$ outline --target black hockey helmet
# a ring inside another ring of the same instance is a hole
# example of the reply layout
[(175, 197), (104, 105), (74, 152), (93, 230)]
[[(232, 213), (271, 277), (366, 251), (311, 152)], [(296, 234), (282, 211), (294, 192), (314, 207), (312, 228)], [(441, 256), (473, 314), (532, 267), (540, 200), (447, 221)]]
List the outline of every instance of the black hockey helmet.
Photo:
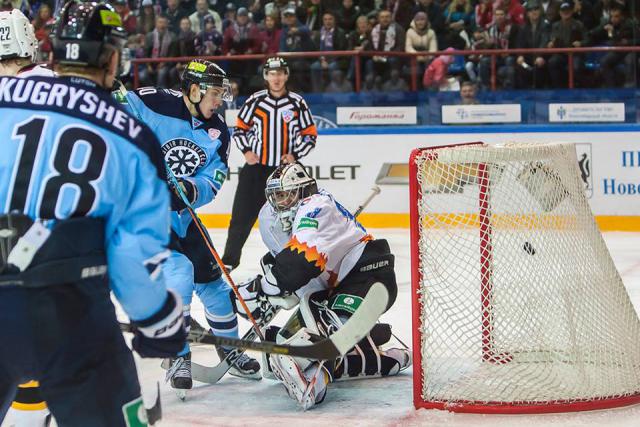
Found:
[(266, 80), (268, 72), (271, 70), (276, 70), (280, 69), (284, 70), (285, 74), (289, 75), (289, 69), (287, 61), (283, 58), (278, 56), (274, 56), (272, 57), (268, 57), (265, 62), (263, 66), (263, 78)]
[(109, 59), (103, 56), (107, 48), (112, 48), (119, 52), (125, 46), (126, 34), (123, 29), (120, 16), (116, 13), (111, 5), (99, 2), (81, 2), (77, 0), (70, 0), (63, 8), (55, 25), (53, 36), (53, 59), (56, 63), (72, 65), (89, 66), (103, 69)]
[(227, 101), (233, 101), (233, 96), (230, 83), (225, 71), (213, 62), (201, 59), (195, 59), (190, 61), (184, 70), (181, 76), (182, 80), (181, 87), (184, 93), (188, 96), (191, 85), (196, 83), (203, 95), (209, 88), (218, 87), (223, 89), (222, 100)]

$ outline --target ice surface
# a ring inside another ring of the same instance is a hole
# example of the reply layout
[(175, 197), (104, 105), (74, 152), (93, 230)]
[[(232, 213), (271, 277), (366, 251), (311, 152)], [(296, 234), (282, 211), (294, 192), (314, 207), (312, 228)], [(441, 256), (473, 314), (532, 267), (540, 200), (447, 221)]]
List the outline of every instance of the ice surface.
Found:
[[(227, 376), (215, 385), (196, 384), (184, 403), (180, 401), (164, 381), (164, 372), (159, 366), (161, 361), (137, 359), (144, 396), (150, 400), (155, 396), (155, 382), (160, 380), (163, 409), (162, 426), (170, 427), (185, 426), (330, 426), (334, 427), (377, 426), (495, 426), (499, 427), (510, 426), (591, 426), (640, 427), (640, 405), (614, 410), (532, 416), (508, 416), (457, 414), (434, 410), (414, 410), (412, 403), (412, 369), (392, 378), (351, 381), (332, 384), (323, 404), (305, 413), (298, 409), (294, 401), (289, 398), (280, 384), (270, 380), (253, 381)], [(410, 266), (409, 231), (405, 229), (397, 230), (369, 230), (378, 238), (387, 238), (396, 257), (399, 291), (396, 303), (382, 319), (392, 324), (395, 332), (402, 340), (410, 344), (411, 340)], [(605, 233), (605, 239), (628, 290), (637, 312), (640, 308), (640, 233)], [(241, 266), (231, 274), (239, 282), (259, 272), (259, 258), (266, 252), (255, 229), (245, 247)], [(195, 346), (193, 350), (193, 359), (203, 364), (214, 365), (217, 361), (214, 349), (206, 346)], [(224, 246), (226, 230), (210, 230), (214, 244), (220, 251)], [(200, 323), (205, 324), (203, 309), (195, 297), (191, 313)], [(247, 331), (248, 324), (241, 319), (241, 332)], [(274, 321), (283, 323), (282, 315)]]

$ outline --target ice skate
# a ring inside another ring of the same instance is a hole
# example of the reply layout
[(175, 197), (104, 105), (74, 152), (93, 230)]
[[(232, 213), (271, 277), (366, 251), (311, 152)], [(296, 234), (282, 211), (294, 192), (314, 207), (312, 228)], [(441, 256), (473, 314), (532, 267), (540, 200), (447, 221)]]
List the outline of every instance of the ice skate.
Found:
[[(229, 370), (229, 374), (238, 377), (252, 379), (261, 379), (260, 366), (259, 362), (256, 360), (243, 353)], [(227, 354), (231, 351), (217, 346), (216, 350), (221, 361), (225, 358)]]

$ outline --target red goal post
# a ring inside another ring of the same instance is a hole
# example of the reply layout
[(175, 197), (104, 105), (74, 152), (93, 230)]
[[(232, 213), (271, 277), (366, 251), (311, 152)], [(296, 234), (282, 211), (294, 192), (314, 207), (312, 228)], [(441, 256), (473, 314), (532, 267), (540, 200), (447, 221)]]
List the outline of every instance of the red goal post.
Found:
[(414, 382), (414, 406), (460, 412), (487, 413), (534, 413), (579, 411), (610, 408), (640, 403), (640, 322), (597, 227), (583, 191), (573, 144), (512, 144), (492, 146), (479, 142), (417, 149), (412, 152), (409, 165), (411, 233)]

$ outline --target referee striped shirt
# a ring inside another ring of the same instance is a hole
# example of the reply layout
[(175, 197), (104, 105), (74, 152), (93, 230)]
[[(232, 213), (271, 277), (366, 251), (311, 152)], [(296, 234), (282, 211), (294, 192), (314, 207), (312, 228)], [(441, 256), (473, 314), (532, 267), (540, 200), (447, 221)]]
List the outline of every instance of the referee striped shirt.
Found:
[(302, 97), (294, 92), (290, 92), (279, 98), (273, 98), (266, 89), (257, 92), (250, 96), (239, 111), (236, 128), (232, 138), (240, 150), (244, 153), (252, 151), (258, 155), (260, 163), (267, 166), (279, 166), (281, 157), (285, 154), (292, 154), (297, 160), (305, 156), (315, 147), (317, 132), (310, 110)]

